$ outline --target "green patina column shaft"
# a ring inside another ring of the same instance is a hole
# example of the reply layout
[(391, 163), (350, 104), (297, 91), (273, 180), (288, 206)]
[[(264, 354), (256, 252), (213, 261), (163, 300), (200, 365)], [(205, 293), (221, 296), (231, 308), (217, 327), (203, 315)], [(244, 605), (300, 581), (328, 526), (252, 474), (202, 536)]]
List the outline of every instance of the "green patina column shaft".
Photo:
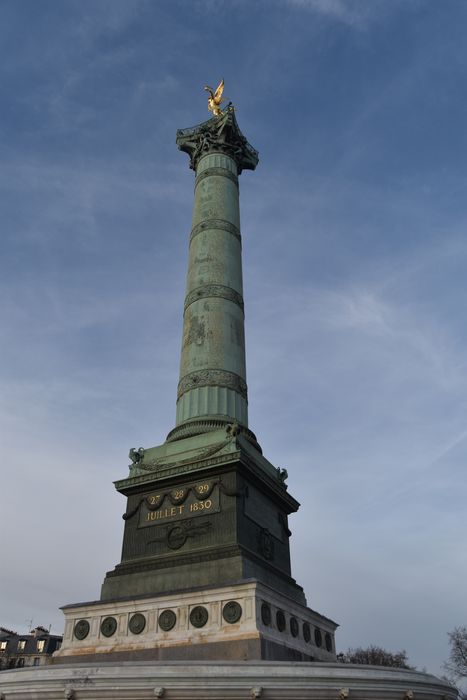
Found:
[(238, 176), (244, 168), (254, 169), (258, 161), (257, 153), (247, 142), (239, 129), (233, 108), (228, 108), (226, 112), (192, 129), (178, 130), (177, 135), (177, 146), (190, 155), (190, 164), (196, 173), (193, 218), (191, 231), (180, 370), (177, 398), (176, 426), (167, 437), (169, 441), (217, 429), (223, 424), (235, 422), (254, 440), (254, 436), (248, 430), (248, 411), (245, 354), (244, 318)]

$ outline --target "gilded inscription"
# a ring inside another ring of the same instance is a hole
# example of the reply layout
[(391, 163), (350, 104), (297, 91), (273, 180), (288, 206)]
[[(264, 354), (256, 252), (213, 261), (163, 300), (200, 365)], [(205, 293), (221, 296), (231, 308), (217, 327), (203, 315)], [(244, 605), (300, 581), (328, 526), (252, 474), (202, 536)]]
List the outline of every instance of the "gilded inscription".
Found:
[(145, 496), (140, 511), (139, 526), (142, 527), (176, 521), (220, 511), (219, 491), (214, 482), (199, 482), (174, 489), (170, 492), (149, 494)]
[(176, 515), (181, 515), (184, 509), (184, 505), (179, 505), (181, 506), (162, 509), (155, 511), (151, 511), (146, 514), (146, 521), (152, 521), (159, 520), (176, 517)]
[[(185, 504), (179, 506), (162, 509), (155, 511), (151, 511), (146, 514), (146, 521), (150, 521), (163, 520), (169, 518), (174, 518), (181, 515), (185, 512)], [(213, 503), (211, 499), (207, 499), (204, 501), (187, 504), (187, 510), (189, 511), (190, 515), (197, 512), (211, 510)]]

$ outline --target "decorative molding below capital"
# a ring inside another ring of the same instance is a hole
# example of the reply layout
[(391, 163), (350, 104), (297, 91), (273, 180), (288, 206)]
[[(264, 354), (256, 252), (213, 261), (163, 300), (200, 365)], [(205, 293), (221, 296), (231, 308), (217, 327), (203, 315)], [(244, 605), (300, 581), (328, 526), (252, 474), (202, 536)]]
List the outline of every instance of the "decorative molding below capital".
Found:
[(189, 373), (182, 377), (178, 385), (177, 397), (179, 398), (185, 393), (193, 389), (205, 386), (216, 386), (228, 388), (238, 393), (245, 399), (247, 399), (247, 385), (244, 379), (235, 373), (224, 370), (210, 369), (206, 369)]
[(218, 176), (225, 177), (233, 182), (238, 189), (238, 178), (236, 175), (225, 168), (219, 167), (213, 167), (205, 170), (198, 175), (195, 180), (195, 189), (206, 177)]

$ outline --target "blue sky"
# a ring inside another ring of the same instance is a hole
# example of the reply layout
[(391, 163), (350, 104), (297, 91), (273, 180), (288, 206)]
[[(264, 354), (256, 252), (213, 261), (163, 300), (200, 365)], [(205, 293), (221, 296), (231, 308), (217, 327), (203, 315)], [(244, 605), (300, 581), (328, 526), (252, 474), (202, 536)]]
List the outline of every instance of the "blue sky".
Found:
[(467, 621), (466, 477), (467, 431), (466, 217), (467, 4), (461, 0), (231, 0), (124, 0), (4, 0), (0, 7), (0, 164), (1, 238), (0, 411), (3, 469), (0, 511), (4, 526), (0, 588), (0, 624), (25, 631), (28, 619), (62, 630), (61, 604), (96, 599), (105, 573), (119, 561), (125, 504), (111, 483), (127, 473), (129, 447), (159, 445), (174, 425), (185, 274), (194, 176), (174, 144), (176, 130), (207, 119), (205, 84), (224, 78), (242, 130), (261, 156), (257, 171), (241, 175), (241, 194), (250, 422), (270, 461), (289, 470), (289, 489), (303, 504), (291, 521), (293, 568), (310, 606), (339, 621), (338, 648), (372, 644), (407, 650), (411, 662), (437, 673), (448, 654), (447, 631)]

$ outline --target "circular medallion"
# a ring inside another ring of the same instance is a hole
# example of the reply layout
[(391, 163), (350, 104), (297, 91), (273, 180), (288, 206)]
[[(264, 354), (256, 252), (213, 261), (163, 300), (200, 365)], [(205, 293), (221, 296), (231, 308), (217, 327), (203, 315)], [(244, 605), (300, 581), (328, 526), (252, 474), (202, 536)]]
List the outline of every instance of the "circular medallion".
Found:
[(165, 631), (169, 631), (175, 626), (176, 622), (176, 616), (175, 612), (169, 609), (167, 609), (160, 613), (158, 620), (160, 628)]
[(78, 621), (75, 625), (74, 630), (74, 635), (76, 639), (81, 640), (85, 639), (88, 635), (90, 630), (90, 626), (87, 620), (82, 619)]
[(242, 615), (242, 610), (241, 606), (238, 602), (234, 601), (230, 601), (224, 605), (223, 610), (223, 617), (226, 622), (233, 624), (239, 621)]
[(167, 537), (167, 542), (168, 546), (172, 549), (178, 549), (182, 547), (185, 543), (187, 539), (187, 535), (185, 530), (179, 526), (175, 526), (168, 532)]
[(146, 625), (146, 619), (144, 615), (139, 613), (136, 613), (130, 618), (129, 623), (129, 627), (130, 631), (134, 634), (138, 634), (142, 633)]
[(202, 627), (207, 623), (208, 619), (208, 612), (206, 608), (202, 606), (197, 606), (191, 610), (190, 615), (190, 621), (193, 626), (198, 628)]
[(305, 642), (309, 643), (311, 639), (311, 631), (310, 626), (308, 622), (304, 622), (303, 625), (303, 637), (305, 641)]
[(314, 636), (316, 646), (321, 647), (322, 645), (322, 634), (320, 629), (316, 628), (315, 627)]
[(332, 652), (333, 647), (331, 634), (330, 633), (326, 633), (325, 636), (325, 645), (328, 652)]
[(277, 627), (280, 632), (284, 632), (286, 625), (286, 621), (285, 616), (282, 610), (278, 610), (276, 614), (276, 621)]
[(290, 620), (290, 631), (293, 637), (297, 637), (299, 633), (299, 627), (297, 619), (295, 617), (291, 617)]
[(107, 617), (102, 620), (100, 628), (102, 634), (106, 637), (111, 637), (115, 632), (117, 628), (117, 620), (113, 617)]
[(271, 622), (271, 609), (270, 607), (267, 603), (263, 602), (261, 608), (261, 618), (264, 625), (269, 626)]

